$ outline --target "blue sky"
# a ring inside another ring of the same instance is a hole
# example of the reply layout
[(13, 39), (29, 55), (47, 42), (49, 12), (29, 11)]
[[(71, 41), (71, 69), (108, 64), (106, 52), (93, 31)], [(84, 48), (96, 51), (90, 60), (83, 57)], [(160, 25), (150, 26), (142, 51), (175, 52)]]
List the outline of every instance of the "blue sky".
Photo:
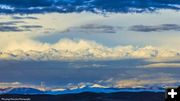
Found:
[(171, 1), (153, 0), (149, 3), (148, 0), (131, 0), (111, 2), (107, 0), (75, 0), (71, 1), (63, 0), (49, 0), (45, 1), (39, 0), (24, 1), (20, 0), (11, 1), (7, 0), (2, 0), (0, 3), (0, 65), (0, 87), (15, 86), (20, 86), (24, 85), (33, 86), (37, 85), (42, 81), (46, 82), (46, 85), (52, 87), (93, 83), (113, 87), (134, 87), (143, 86), (147, 87), (152, 86), (158, 86), (179, 85), (179, 76), (178, 72), (180, 66), (179, 62), (180, 56), (179, 46), (180, 42), (179, 40), (180, 24), (179, 20), (180, 16), (180, 2), (177, 0)]

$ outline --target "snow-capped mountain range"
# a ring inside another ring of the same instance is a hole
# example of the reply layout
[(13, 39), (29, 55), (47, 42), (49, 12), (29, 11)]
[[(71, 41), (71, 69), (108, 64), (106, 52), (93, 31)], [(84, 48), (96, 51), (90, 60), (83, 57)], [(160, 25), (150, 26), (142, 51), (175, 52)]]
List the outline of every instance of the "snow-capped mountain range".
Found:
[(41, 88), (25, 87), (12, 87), (0, 89), (0, 94), (31, 94), (29, 95), (34, 94), (50, 94), (54, 95), (59, 94), (68, 94), (77, 93), (88, 92), (101, 93), (105, 93), (122, 92), (164, 92), (164, 89), (159, 87), (143, 88), (114, 88), (105, 87), (97, 84), (94, 84), (90, 86), (84, 86), (86, 85), (76, 87), (72, 87), (64, 89), (65, 88), (61, 88), (47, 89)]

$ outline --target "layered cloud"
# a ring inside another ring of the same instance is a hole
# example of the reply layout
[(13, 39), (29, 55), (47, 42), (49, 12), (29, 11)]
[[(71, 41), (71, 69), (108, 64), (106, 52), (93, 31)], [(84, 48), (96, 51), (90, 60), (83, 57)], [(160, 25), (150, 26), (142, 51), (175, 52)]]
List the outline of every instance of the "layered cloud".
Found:
[[(46, 60), (83, 59), (113, 59), (136, 58), (150, 58), (179, 57), (179, 47), (175, 44), (179, 44), (178, 38), (179, 38), (178, 31), (179, 33), (179, 24), (176, 20), (180, 17), (175, 11), (168, 11), (159, 12), (162, 14), (154, 14), (156, 13), (148, 14), (134, 14), (133, 16), (130, 14), (121, 14), (111, 13), (106, 17), (88, 12), (80, 13), (60, 14), (56, 13), (46, 14), (18, 15), (20, 14), (12, 15), (2, 15), (0, 25), (1, 38), (0, 43), (1, 59), (29, 60)], [(170, 17), (171, 20), (167, 20), (166, 16), (169, 14), (175, 15)], [(152, 21), (148, 21), (148, 19), (154, 17), (158, 17)], [(140, 33), (138, 32), (147, 32), (147, 31), (151, 32), (150, 34)], [(158, 22), (158, 18), (159, 19), (163, 20)], [(159, 31), (164, 31), (160, 34)], [(126, 28), (129, 30), (124, 30)], [(108, 34), (113, 33), (115, 34)]]
[(139, 87), (151, 86), (153, 88), (152, 84), (153, 85), (156, 85), (157, 87), (160, 86), (166, 86), (175, 85), (175, 84), (180, 82), (180, 81), (174, 79), (164, 78), (159, 78), (155, 79), (151, 80), (152, 79), (146, 80), (133, 79), (127, 80), (121, 80), (116, 83), (116, 87), (123, 88)]
[(44, 26), (38, 25), (29, 25), (24, 21), (19, 21), (15, 20), (17, 21), (8, 21), (0, 22), (0, 32), (18, 32), (31, 31), (35, 29), (38, 30), (36, 29), (40, 29)]
[(178, 85), (180, 82), (179, 80), (172, 77), (171, 76), (173, 75), (168, 74), (158, 73), (154, 75), (154, 74), (139, 75), (136, 77), (131, 78), (123, 80), (117, 80), (119, 81), (115, 82), (115, 86), (118, 87), (122, 88), (141, 87), (160, 87), (173, 86)]

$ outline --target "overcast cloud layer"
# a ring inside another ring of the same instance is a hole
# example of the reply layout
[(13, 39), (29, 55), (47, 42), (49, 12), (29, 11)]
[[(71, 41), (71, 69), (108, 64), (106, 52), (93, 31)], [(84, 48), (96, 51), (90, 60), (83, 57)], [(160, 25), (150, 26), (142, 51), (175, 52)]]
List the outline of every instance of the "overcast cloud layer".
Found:
[(180, 8), (179, 6), (180, 4), (179, 0), (165, 0), (167, 1), (161, 0), (150, 0), (152, 1), (146, 0), (119, 0), (121, 1), (114, 0), (108, 1), (110, 0), (27, 0), (13, 0), (15, 1), (9, 0), (1, 0), (0, 3), (0, 13), (11, 14), (17, 13), (24, 14), (41, 13), (54, 12), (63, 13), (78, 12), (87, 11), (96, 13), (115, 12), (127, 13), (132, 12), (142, 13), (143, 12), (150, 12), (155, 11), (161, 9), (166, 9), (179, 10)]

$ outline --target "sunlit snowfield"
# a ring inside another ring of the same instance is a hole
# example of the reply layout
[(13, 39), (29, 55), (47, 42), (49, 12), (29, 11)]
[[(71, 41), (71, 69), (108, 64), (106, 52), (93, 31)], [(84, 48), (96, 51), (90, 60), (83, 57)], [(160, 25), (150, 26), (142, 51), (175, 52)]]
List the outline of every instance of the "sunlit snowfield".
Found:
[[(72, 88), (79, 88), (87, 86), (105, 88), (103, 87), (126, 88), (134, 88), (142, 87), (150, 89), (156, 89), (168, 86), (176, 86), (180, 84), (180, 73), (179, 75), (180, 67), (180, 49), (179, 44), (180, 34), (180, 13), (178, 10), (166, 9), (162, 9), (151, 12), (144, 12), (138, 13), (132, 12), (128, 13), (108, 12), (103, 12), (99, 11), (93, 12), (87, 11), (79, 12), (57, 13), (59, 12), (37, 13), (26, 14), (18, 13), (1, 13), (0, 18), (0, 84), (0, 88), (13, 87), (32, 87), (39, 88), (41, 83), (47, 88), (61, 89)], [(9, 10), (14, 8), (7, 6), (0, 6), (0, 10), (4, 7)]]

